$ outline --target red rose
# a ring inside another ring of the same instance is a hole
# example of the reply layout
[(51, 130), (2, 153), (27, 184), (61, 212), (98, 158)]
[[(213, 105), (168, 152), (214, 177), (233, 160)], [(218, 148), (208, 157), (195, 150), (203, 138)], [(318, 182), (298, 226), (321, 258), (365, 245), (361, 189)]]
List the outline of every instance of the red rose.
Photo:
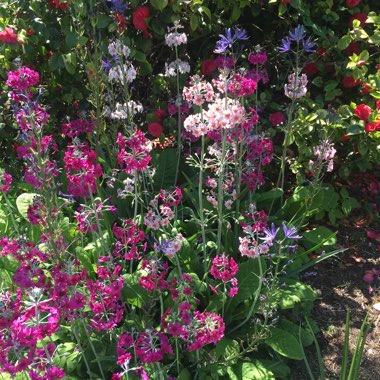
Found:
[(206, 76), (212, 74), (215, 70), (217, 67), (217, 65), (213, 59), (208, 59), (204, 61), (203, 61), (201, 65), (201, 69), (202, 75)]
[(277, 126), (284, 123), (286, 120), (282, 112), (279, 111), (274, 113), (269, 116), (269, 120), (273, 126)]
[(54, 9), (66, 11), (68, 9), (69, 5), (67, 2), (61, 2), (61, 0), (50, 0), (48, 4), (48, 6)]
[(306, 63), (304, 66), (304, 72), (309, 76), (314, 76), (318, 71), (318, 67), (315, 63), (311, 62), (312, 63)]
[(4, 31), (0, 32), (0, 42), (7, 44), (17, 44), (18, 42), (18, 37), (15, 33), (13, 29), (14, 28), (8, 27), (10, 28), (6, 28)]
[(354, 53), (358, 55), (360, 54), (360, 50), (359, 46), (360, 46), (359, 42), (351, 42), (347, 47), (345, 50), (345, 54), (348, 56), (352, 56)]
[(352, 88), (357, 86), (361, 83), (361, 79), (360, 78), (356, 80), (355, 80), (353, 76), (346, 76), (342, 78), (342, 81), (343, 87), (348, 88)]
[(321, 57), (325, 56), (327, 52), (328, 51), (324, 48), (319, 48), (316, 50), (316, 54)]
[(353, 8), (359, 5), (361, 0), (346, 0), (346, 6), (349, 8)]
[(353, 21), (355, 20), (359, 20), (360, 22), (360, 26), (363, 27), (365, 26), (365, 23), (367, 19), (368, 15), (365, 13), (357, 13), (353, 15), (352, 15), (349, 21), (349, 24), (352, 28), (353, 26)]
[(376, 110), (380, 110), (380, 100), (377, 100), (376, 105)]
[(123, 15), (120, 12), (116, 11), (114, 15), (115, 22), (116, 22), (118, 26), (118, 30), (121, 34), (122, 33), (126, 30), (127, 26), (127, 21)]
[(291, 4), (291, 0), (281, 0), (281, 3), (285, 5), (289, 4), (290, 2)]
[(366, 95), (371, 92), (373, 88), (368, 84), (366, 83), (364, 83), (361, 88), (360, 92), (362, 95)]
[(364, 104), (358, 104), (354, 110), (355, 115), (362, 120), (363, 120), (366, 122), (368, 122), (369, 117), (372, 111), (370, 107)]
[(166, 115), (166, 114), (165, 110), (161, 109), (157, 109), (153, 112), (154, 114), (160, 122)]
[(374, 132), (380, 130), (380, 122), (370, 122), (365, 125), (365, 131), (368, 133)]
[(161, 124), (157, 122), (152, 122), (148, 124), (148, 131), (150, 135), (154, 137), (158, 137), (162, 134), (163, 130), (163, 128)]
[(346, 134), (344, 135), (340, 138), (341, 143), (342, 142), (345, 142), (349, 140), (350, 138), (351, 137), (347, 134)]
[(132, 17), (132, 21), (135, 28), (137, 30), (141, 31), (146, 35), (148, 34), (147, 31), (148, 30), (147, 19), (150, 15), (150, 11), (148, 7), (146, 6), (141, 6), (137, 8), (133, 11)]

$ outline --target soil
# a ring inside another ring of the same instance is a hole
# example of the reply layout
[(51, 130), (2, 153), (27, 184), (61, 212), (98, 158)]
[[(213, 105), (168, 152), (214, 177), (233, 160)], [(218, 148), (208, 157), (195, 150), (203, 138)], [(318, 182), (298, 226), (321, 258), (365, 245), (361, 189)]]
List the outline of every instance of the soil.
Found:
[[(310, 284), (318, 293), (319, 299), (315, 305), (312, 316), (320, 330), (316, 335), (319, 343), (326, 370), (326, 379), (331, 380), (339, 379), (344, 340), (345, 329), (346, 309), (350, 308), (350, 352), (353, 353), (357, 337), (363, 320), (368, 310), (372, 326), (365, 345), (359, 377), (360, 380), (380, 380), (380, 311), (375, 310), (374, 305), (380, 302), (380, 278), (371, 283), (372, 291), (369, 284), (362, 280), (367, 270), (380, 269), (380, 241), (366, 237), (368, 230), (380, 233), (380, 224), (372, 222), (372, 218), (360, 211), (338, 225), (338, 240), (339, 248), (348, 248), (348, 250), (331, 259), (325, 260), (313, 268), (314, 273), (303, 276), (303, 281)], [(314, 345), (309, 347), (306, 352), (310, 365), (316, 380), (320, 378), (316, 353)], [(310, 379), (303, 362), (297, 362), (292, 370), (294, 380), (306, 380)]]

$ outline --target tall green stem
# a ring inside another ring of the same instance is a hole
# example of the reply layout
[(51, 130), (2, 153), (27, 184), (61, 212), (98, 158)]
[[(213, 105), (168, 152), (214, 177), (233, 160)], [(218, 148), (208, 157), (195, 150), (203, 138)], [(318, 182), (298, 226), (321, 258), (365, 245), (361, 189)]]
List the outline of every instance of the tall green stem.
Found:
[(218, 183), (218, 203), (217, 207), (218, 211), (218, 220), (217, 243), (217, 249), (218, 253), (221, 253), (221, 241), (223, 222), (223, 188), (224, 174), (224, 170), (226, 155), (226, 144), (227, 146), (226, 139), (227, 133), (226, 129), (222, 129), (222, 154), (220, 163)]
[(198, 192), (199, 204), (200, 222), (201, 224), (202, 242), (203, 262), (205, 274), (207, 272), (208, 264), (206, 248), (205, 224), (204, 216), (203, 193), (203, 179), (204, 169), (205, 141), (205, 137), (206, 136), (202, 135), (201, 142), (201, 155), (200, 160), (199, 179)]

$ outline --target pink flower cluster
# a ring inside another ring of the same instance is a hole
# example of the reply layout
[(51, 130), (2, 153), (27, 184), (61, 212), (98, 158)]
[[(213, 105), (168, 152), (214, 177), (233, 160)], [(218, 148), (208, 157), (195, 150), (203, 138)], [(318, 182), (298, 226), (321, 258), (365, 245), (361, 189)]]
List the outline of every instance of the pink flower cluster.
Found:
[(4, 172), (1, 177), (0, 187), (0, 191), (4, 193), (7, 193), (10, 189), (12, 182), (13, 178), (11, 177), (13, 176), (8, 173)]
[[(210, 273), (215, 280), (221, 280), (225, 291), (226, 291), (228, 285), (232, 285), (228, 292), (227, 295), (232, 298), (237, 294), (238, 290), (238, 281), (235, 276), (238, 270), (238, 265), (232, 257), (230, 258), (225, 254), (217, 256), (212, 260), (212, 265), (210, 271)], [(217, 290), (218, 286), (210, 288), (217, 294), (219, 294)]]
[(153, 230), (157, 230), (161, 228), (165, 228), (169, 225), (170, 221), (174, 219), (175, 214), (173, 210), (174, 207), (179, 205), (183, 198), (182, 189), (178, 187), (173, 191), (171, 192), (161, 189), (158, 195), (154, 197), (154, 199), (150, 201), (148, 211), (144, 218), (144, 224), (149, 228)]
[(152, 148), (149, 140), (145, 136), (143, 132), (139, 130), (137, 130), (132, 136), (128, 138), (119, 133), (117, 138), (116, 143), (119, 147), (119, 152), (117, 158), (119, 164), (127, 174), (134, 174), (135, 171), (141, 171), (145, 170), (148, 166), (150, 162), (151, 158), (150, 152)]
[(203, 112), (203, 114), (199, 113), (188, 116), (184, 122), (184, 128), (195, 136), (198, 137), (213, 131), (218, 131), (221, 129), (232, 129), (239, 126), (244, 123), (246, 114), (245, 108), (236, 100), (230, 98), (226, 99), (216, 98), (214, 102), (208, 105), (208, 109)]
[(24, 106), (16, 115), (16, 120), (20, 128), (23, 132), (27, 132), (36, 129), (41, 129), (46, 126), (49, 120), (49, 115), (46, 110), (46, 109), (37, 104), (33, 103), (29, 106)]
[(126, 260), (132, 260), (136, 259), (138, 260), (142, 258), (143, 252), (145, 252), (147, 246), (145, 233), (137, 227), (136, 223), (130, 219), (124, 219), (123, 218), (121, 228), (115, 224), (112, 229), (114, 236), (118, 239), (115, 244), (115, 248), (113, 252), (113, 255), (118, 258), (123, 258)]
[(6, 85), (12, 87), (13, 91), (20, 92), (24, 92), (31, 87), (36, 86), (39, 82), (40, 76), (39, 78), (39, 73), (27, 67), (22, 67), (14, 71), (9, 71), (6, 83)]
[(101, 177), (103, 173), (100, 164), (96, 164), (96, 155), (95, 151), (91, 150), (87, 143), (81, 143), (76, 138), (68, 148), (64, 156), (65, 170), (67, 171), (68, 187), (68, 191), (71, 195), (79, 197), (87, 197), (96, 191), (96, 180)]
[(251, 191), (264, 184), (265, 182), (262, 170), (262, 166), (267, 166), (272, 161), (274, 152), (273, 149), (273, 144), (270, 138), (263, 137), (255, 135), (247, 144), (248, 150), (242, 175), (242, 180), (249, 189)]
[(62, 124), (62, 133), (67, 137), (73, 138), (85, 133), (90, 133), (92, 132), (94, 128), (94, 124), (91, 120), (81, 119), (76, 119), (64, 124)]

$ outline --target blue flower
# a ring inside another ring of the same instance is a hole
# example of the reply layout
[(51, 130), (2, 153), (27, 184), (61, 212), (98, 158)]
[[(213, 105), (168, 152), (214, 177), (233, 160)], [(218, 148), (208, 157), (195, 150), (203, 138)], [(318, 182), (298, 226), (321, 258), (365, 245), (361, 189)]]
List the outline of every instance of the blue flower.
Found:
[(294, 30), (293, 32), (289, 32), (289, 37), (291, 41), (299, 42), (300, 41), (305, 37), (305, 29), (303, 25), (298, 25)]
[(281, 44), (278, 49), (280, 53), (286, 53), (290, 51), (292, 42), (296, 42), (299, 47), (301, 42), (302, 45), (302, 50), (308, 53), (312, 53), (317, 50), (313, 49), (316, 44), (315, 42), (311, 41), (311, 37), (306, 38), (305, 33), (306, 33), (305, 29), (303, 25), (299, 25), (292, 31), (288, 33), (290, 34), (283, 39)]
[(308, 39), (303, 39), (302, 42), (303, 49), (305, 52), (312, 53), (316, 51), (317, 50), (312, 48), (317, 45), (316, 44), (316, 43), (311, 41), (311, 37), (306, 38)]
[(128, 4), (124, 4), (124, 1), (122, 0), (106, 0), (106, 5), (113, 11), (120, 12), (118, 13), (123, 13), (128, 6)]
[(295, 227), (292, 227), (288, 229), (284, 223), (283, 224), (282, 226), (285, 237), (285, 238), (290, 239), (299, 239), (303, 238), (299, 235), (295, 235), (296, 232), (297, 234), (297, 231)]
[(272, 223), (271, 228), (271, 230), (264, 228), (263, 231), (266, 236), (262, 237), (260, 237), (260, 239), (270, 244), (275, 239), (280, 228), (277, 228), (276, 230), (274, 223)]
[(282, 41), (282, 45), (278, 48), (280, 52), (281, 53), (285, 53), (289, 51), (291, 47), (291, 42), (289, 38), (290, 37), (285, 37)]
[(227, 49), (232, 48), (233, 44), (237, 41), (248, 40), (248, 36), (246, 30), (242, 28), (242, 29), (235, 27), (232, 32), (231, 28), (227, 28), (225, 34), (226, 35), (219, 35), (220, 39), (217, 41), (215, 50), (214, 51), (215, 53), (220, 54), (224, 53)]
[(102, 63), (103, 69), (106, 74), (108, 74), (109, 70), (112, 68), (112, 64), (110, 60), (109, 61), (107, 57), (103, 57), (102, 59)]

